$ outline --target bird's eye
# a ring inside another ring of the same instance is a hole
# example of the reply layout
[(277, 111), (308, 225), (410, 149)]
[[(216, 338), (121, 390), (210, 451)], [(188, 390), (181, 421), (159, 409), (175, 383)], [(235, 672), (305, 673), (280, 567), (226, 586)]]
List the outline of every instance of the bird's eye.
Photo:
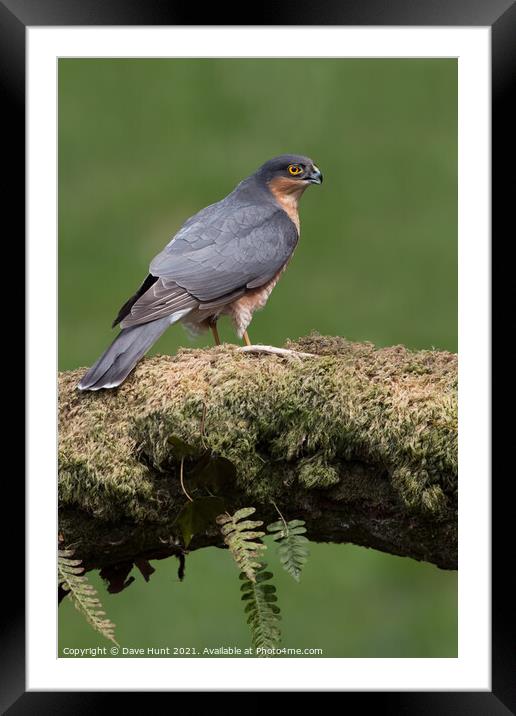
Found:
[(291, 175), (295, 176), (300, 174), (303, 170), (301, 166), (296, 164), (292, 164), (288, 166), (288, 170)]

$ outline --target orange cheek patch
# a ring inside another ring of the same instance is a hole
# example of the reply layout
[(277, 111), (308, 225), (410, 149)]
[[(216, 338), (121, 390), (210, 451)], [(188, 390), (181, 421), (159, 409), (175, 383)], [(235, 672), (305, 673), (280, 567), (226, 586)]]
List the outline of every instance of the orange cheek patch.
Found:
[(269, 181), (269, 187), (274, 194), (279, 193), (284, 193), (288, 194), (297, 193), (301, 195), (306, 188), (306, 184), (298, 178), (282, 177), (278, 177)]
[(278, 177), (268, 182), (270, 190), (277, 202), (287, 214), (296, 227), (299, 234), (300, 228), (298, 209), (298, 202), (301, 195), (307, 187), (307, 184), (298, 179), (285, 177)]

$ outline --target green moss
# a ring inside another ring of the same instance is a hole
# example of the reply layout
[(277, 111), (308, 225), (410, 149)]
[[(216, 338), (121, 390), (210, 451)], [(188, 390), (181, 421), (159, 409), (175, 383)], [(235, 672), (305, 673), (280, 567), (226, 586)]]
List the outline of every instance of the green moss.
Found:
[(315, 457), (300, 460), (299, 465), (298, 477), (301, 484), (308, 488), (324, 488), (339, 483), (340, 479), (339, 475), (336, 469), (325, 462), (323, 458), (316, 456)]
[[(209, 350), (184, 350), (174, 357), (160, 356), (144, 360), (119, 390), (82, 394), (74, 389), (83, 370), (60, 374), (60, 501), (63, 506), (78, 507), (106, 519), (128, 518), (140, 522), (168, 518), (185, 500), (178, 487), (178, 465), (184, 456), (186, 471), (190, 461), (207, 450), (230, 460), (236, 467), (238, 484), (252, 504), (282, 495), (297, 481), (305, 489), (326, 489), (340, 481), (338, 465), (349, 460), (382, 466), (403, 501), (415, 509), (443, 514), (455, 493), (457, 477), (457, 436), (456, 355), (431, 351), (411, 352), (400, 346), (378, 350), (370, 344), (355, 344), (340, 338), (312, 335), (288, 346), (316, 356), (301, 360), (239, 353), (234, 346), (223, 346)], [(190, 446), (191, 454), (182, 454), (176, 438)]]

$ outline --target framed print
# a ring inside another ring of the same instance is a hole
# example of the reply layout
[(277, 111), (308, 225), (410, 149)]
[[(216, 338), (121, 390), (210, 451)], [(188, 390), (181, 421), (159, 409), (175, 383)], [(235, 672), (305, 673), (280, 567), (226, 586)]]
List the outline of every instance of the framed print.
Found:
[(3, 641), (2, 709), (10, 713), (90, 710), (110, 691), (343, 691), (347, 698), (364, 697), (392, 713), (509, 713), (515, 706), (501, 564), (504, 519), (498, 517), (491, 534), (491, 508), (507, 509), (491, 484), (490, 405), (490, 229), (501, 235), (510, 194), (502, 176), (511, 143), (507, 83), (514, 70), (515, 5), (505, 1), (480, 9), (471, 3), (397, 3), (281, 10), (270, 24), (216, 24), (190, 25), (188, 15), (164, 9), (160, 3), (49, 3), (1, 0), (1, 74), (12, 148), (26, 147), (26, 165), (16, 152), (7, 191), (27, 208), (27, 481), (11, 504), (26, 505), (26, 566), (16, 559), (16, 584), (26, 583), (25, 611), (19, 588), (12, 591)]

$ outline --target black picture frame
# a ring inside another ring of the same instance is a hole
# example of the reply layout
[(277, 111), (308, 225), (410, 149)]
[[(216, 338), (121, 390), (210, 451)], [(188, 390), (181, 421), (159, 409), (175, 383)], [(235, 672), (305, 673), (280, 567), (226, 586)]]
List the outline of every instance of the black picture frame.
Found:
[[(492, 35), (492, 234), (500, 244), (506, 233), (509, 241), (514, 232), (508, 217), (514, 203), (514, 179), (511, 186), (511, 157), (515, 156), (513, 138), (516, 116), (511, 106), (510, 80), (516, 77), (516, 3), (512, 0), (360, 0), (276, 3), (265, 0), (256, 9), (254, 17), (240, 18), (232, 5), (211, 4), (202, 9), (204, 25), (237, 25), (490, 26)], [(26, 28), (35, 26), (128, 25), (197, 25), (199, 7), (169, 0), (0, 0), (0, 90), (5, 124), (3, 218), (10, 218), (10, 248), (22, 248), (25, 229), (25, 52)], [(495, 716), (516, 713), (516, 643), (513, 638), (513, 596), (507, 586), (511, 566), (504, 556), (511, 542), (512, 506), (503, 494), (504, 486), (493, 484), (492, 568), (492, 691), (442, 692), (345, 692), (343, 706), (348, 707), (350, 699), (361, 698), (361, 707), (377, 708), (384, 714), (439, 714)], [(102, 709), (102, 699), (122, 696), (108, 692), (25, 692), (25, 608), (23, 587), (25, 576), (21, 558), (24, 548), (23, 532), (25, 496), (23, 479), (10, 472), (7, 499), (14, 521), (9, 533), (4, 568), (7, 579), (3, 590), (2, 627), (0, 638), (0, 711), (15, 716), (26, 714), (80, 714)], [(498, 432), (493, 438), (493, 456), (501, 447), (502, 437)], [(10, 275), (19, 279), (11, 261), (2, 279)], [(133, 707), (138, 694), (131, 694)]]

